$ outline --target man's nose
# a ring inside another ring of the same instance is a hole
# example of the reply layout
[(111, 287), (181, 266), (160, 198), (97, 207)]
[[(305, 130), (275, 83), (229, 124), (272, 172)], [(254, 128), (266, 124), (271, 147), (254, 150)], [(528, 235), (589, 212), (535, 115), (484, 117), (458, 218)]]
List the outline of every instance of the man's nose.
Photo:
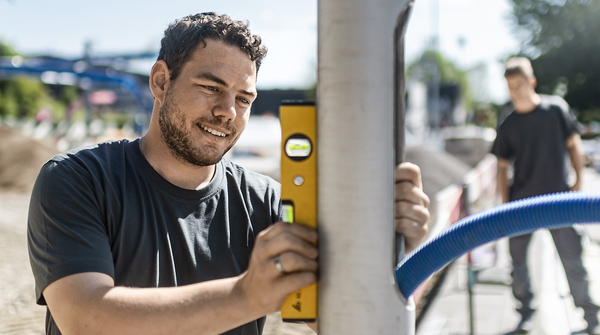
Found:
[(222, 97), (213, 110), (213, 114), (218, 117), (223, 119), (228, 122), (234, 120), (237, 114), (235, 106), (235, 96), (229, 95)]

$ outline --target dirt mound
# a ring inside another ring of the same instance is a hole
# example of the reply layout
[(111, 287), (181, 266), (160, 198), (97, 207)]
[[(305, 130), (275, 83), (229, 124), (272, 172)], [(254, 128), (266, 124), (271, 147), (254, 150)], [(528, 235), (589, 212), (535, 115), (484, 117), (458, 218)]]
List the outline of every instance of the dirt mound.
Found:
[(41, 167), (48, 159), (59, 153), (58, 150), (39, 141), (29, 138), (18, 132), (4, 127), (0, 127), (0, 192), (30, 192), (32, 188)]
[(436, 193), (448, 186), (455, 183), (462, 183), (464, 176), (471, 170), (471, 166), (450, 154), (443, 151), (436, 151), (423, 146), (411, 147), (406, 149), (406, 160), (416, 164), (420, 167), (422, 174), (424, 191), (432, 200)]
[(406, 149), (406, 161), (417, 164), (420, 168), (422, 173), (423, 187), (424, 191), (431, 200), (431, 204), (429, 208), (431, 217), (429, 221), (430, 231), (434, 231), (437, 220), (438, 209), (435, 199), (437, 193), (449, 185), (457, 183), (461, 185), (465, 175), (471, 170), (471, 166), (450, 154), (443, 151), (438, 151), (422, 146), (410, 147)]

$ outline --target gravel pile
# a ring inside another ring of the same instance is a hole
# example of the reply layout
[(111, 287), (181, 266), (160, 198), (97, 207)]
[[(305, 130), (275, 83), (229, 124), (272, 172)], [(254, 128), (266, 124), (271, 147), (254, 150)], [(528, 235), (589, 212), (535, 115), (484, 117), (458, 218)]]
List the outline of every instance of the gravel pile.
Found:
[(437, 210), (434, 199), (436, 194), (443, 189), (448, 186), (455, 183), (462, 183), (464, 177), (473, 167), (445, 151), (438, 151), (422, 146), (406, 147), (406, 161), (411, 162), (419, 166), (422, 173), (423, 185), (424, 191), (431, 200), (430, 212), (431, 218), (429, 222), (431, 231), (436, 219)]
[(5, 192), (15, 192), (30, 193), (41, 166), (49, 159), (60, 152), (58, 150), (40, 141), (29, 138), (18, 132), (4, 127), (0, 127), (0, 191)]

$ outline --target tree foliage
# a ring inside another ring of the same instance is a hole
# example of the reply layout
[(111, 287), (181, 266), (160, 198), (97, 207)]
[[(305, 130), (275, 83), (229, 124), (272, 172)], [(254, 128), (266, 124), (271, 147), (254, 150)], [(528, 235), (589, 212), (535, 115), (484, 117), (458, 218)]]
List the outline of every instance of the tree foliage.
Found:
[(434, 64), (437, 66), (439, 73), (440, 83), (455, 84), (466, 84), (468, 81), (466, 71), (462, 70), (453, 62), (444, 57), (439, 51), (431, 50), (430, 49), (424, 51), (418, 59), (408, 65), (406, 72), (408, 77), (419, 72), (420, 77), (429, 84), (432, 80), (431, 75), (432, 72), (427, 69), (429, 64)]
[(406, 78), (417, 77), (426, 84), (430, 85), (434, 80), (433, 76), (432, 65), (436, 66), (439, 77), (439, 82), (441, 85), (450, 84), (457, 84), (460, 88), (460, 95), (467, 110), (472, 110), (473, 100), (469, 83), (468, 75), (468, 71), (464, 70), (459, 67), (452, 61), (446, 58), (443, 54), (438, 51), (429, 49), (424, 51), (419, 58), (412, 62), (407, 66), (406, 73)]
[(18, 77), (8, 80), (0, 80), (0, 116), (12, 115), (18, 118), (29, 117), (34, 117), (39, 108), (42, 107), (43, 102), (46, 97), (46, 93), (45, 86), (39, 80), (35, 80), (25, 77)]
[(521, 54), (531, 58), (535, 74), (538, 80), (538, 91), (541, 93), (562, 95), (573, 108), (578, 111), (580, 121), (587, 122), (594, 120), (600, 121), (600, 57), (600, 11), (600, 1), (596, 0), (511, 0), (513, 11), (513, 24), (517, 35), (521, 40)]
[[(0, 117), (11, 115), (18, 118), (29, 117), (34, 117), (36, 113), (43, 104), (44, 100), (48, 99), (45, 85), (38, 80), (25, 77), (16, 77), (8, 79), (0, 79)], [(18, 54), (12, 47), (0, 42), (0, 56), (13, 56)]]
[(8, 45), (3, 43), (0, 40), (0, 56), (12, 56), (17, 55), (17, 53), (13, 48)]

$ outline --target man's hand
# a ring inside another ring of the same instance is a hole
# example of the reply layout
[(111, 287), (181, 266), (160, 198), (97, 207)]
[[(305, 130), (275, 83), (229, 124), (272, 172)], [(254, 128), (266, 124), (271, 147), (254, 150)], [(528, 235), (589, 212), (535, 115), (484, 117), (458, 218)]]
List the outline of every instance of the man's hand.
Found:
[(581, 191), (583, 174), (584, 166), (584, 158), (581, 139), (580, 135), (577, 133), (573, 133), (566, 141), (565, 145), (569, 152), (570, 159), (576, 174), (576, 180), (574, 184), (570, 189), (572, 191)]
[(290, 294), (312, 284), (316, 283), (317, 279), (316, 275), (318, 250), (315, 244), (317, 240), (317, 231), (301, 225), (284, 222), (279, 222), (261, 232), (257, 237), (250, 261), (249, 269), (240, 278), (238, 285), (248, 301), (263, 315), (279, 311), (285, 300)]
[[(134, 288), (115, 286), (112, 277), (101, 273), (81, 273), (64, 277), (50, 284), (42, 293), (58, 326), (63, 334), (165, 334), (186, 333), (219, 334), (279, 310), (289, 294), (316, 282), (317, 261), (316, 231), (299, 225), (280, 222), (266, 229), (258, 235), (248, 270), (239, 276), (176, 287), (154, 288)], [(278, 269), (274, 260), (278, 255), (282, 273)]]
[(420, 168), (414, 164), (405, 162), (397, 166), (396, 171), (395, 185), (396, 203), (395, 207), (396, 209), (395, 222), (396, 232), (404, 235), (406, 246), (405, 248), (407, 253), (413, 250), (423, 241), (426, 236), (428, 231), (428, 227), (427, 223), (430, 216), (428, 209), (430, 201), (426, 194), (423, 191)]
[(508, 173), (508, 170), (510, 166), (510, 162), (506, 159), (501, 157), (497, 157), (497, 187), (501, 197), (501, 203), (506, 203), (510, 201), (509, 198)]

